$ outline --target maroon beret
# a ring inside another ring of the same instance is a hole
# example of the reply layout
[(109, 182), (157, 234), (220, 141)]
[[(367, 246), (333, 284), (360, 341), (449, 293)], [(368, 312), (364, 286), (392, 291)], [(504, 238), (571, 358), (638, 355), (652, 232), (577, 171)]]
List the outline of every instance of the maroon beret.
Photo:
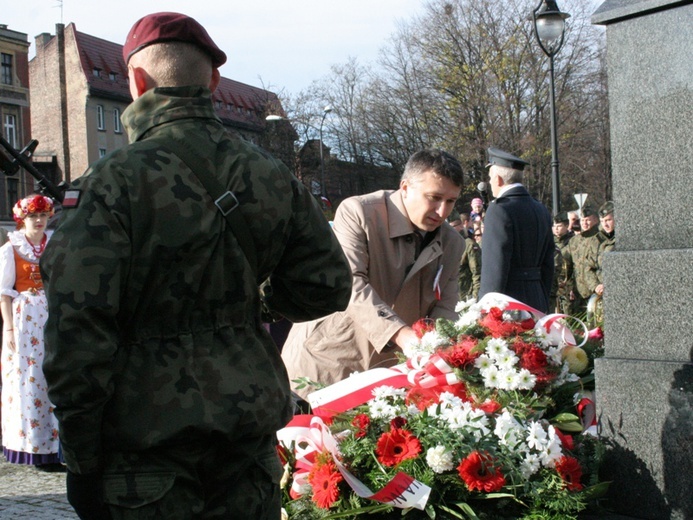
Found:
[(227, 58), (225, 53), (218, 48), (204, 28), (194, 19), (182, 14), (170, 12), (161, 12), (147, 15), (135, 23), (128, 34), (123, 49), (123, 57), (127, 65), (131, 56), (148, 45), (170, 41), (179, 41), (196, 45), (211, 57), (213, 66), (218, 67), (224, 64)]

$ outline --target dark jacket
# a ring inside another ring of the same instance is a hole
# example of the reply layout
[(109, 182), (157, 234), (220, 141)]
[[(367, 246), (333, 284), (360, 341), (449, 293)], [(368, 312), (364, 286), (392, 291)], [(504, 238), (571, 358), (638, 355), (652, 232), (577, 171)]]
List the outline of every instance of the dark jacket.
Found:
[(482, 251), (482, 272), (479, 298), (490, 292), (497, 292), (505, 294), (523, 302), (543, 312), (548, 312), (550, 292), (554, 268), (554, 245), (550, 212), (544, 205), (532, 198), (523, 186), (517, 186), (504, 193), (490, 204), (484, 222), (484, 233)]

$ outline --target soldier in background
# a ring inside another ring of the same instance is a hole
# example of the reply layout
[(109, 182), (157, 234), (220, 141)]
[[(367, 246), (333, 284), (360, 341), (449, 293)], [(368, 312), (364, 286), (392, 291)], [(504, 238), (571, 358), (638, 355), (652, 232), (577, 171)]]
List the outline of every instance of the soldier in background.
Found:
[(481, 249), (479, 245), (470, 235), (468, 228), (470, 221), (469, 215), (465, 213), (459, 214), (455, 210), (448, 219), (452, 227), (458, 231), (465, 241), (465, 249), (460, 260), (460, 266), (458, 283), (459, 291), (459, 300), (464, 301), (470, 298), (477, 298), (481, 279)]
[(587, 205), (582, 208), (581, 233), (572, 238), (569, 244), (567, 257), (573, 272), (570, 297), (571, 303), (571, 315), (582, 315), (586, 310), (588, 301), (598, 284), (596, 261), (600, 244), (602, 239), (599, 235), (599, 220), (596, 210)]
[(601, 321), (602, 315), (602, 300), (604, 291), (603, 274), (603, 254), (613, 250), (615, 246), (615, 232), (614, 209), (613, 202), (609, 201), (600, 207), (599, 213), (600, 223), (600, 233), (599, 231), (600, 243), (596, 260), (596, 272), (598, 284), (595, 288), (594, 293), (596, 297), (595, 299), (593, 312), (597, 321)]
[[(289, 381), (278, 350), (262, 324), (258, 283), (269, 278), (273, 288), (266, 306), (293, 321), (313, 319), (346, 308), (351, 292), (351, 274), (345, 257), (314, 198), (282, 163), (253, 145), (231, 137), (215, 114), (210, 95), (220, 81), (219, 69), (227, 58), (197, 21), (178, 13), (157, 13), (143, 17), (130, 29), (123, 50), (133, 102), (121, 116), (131, 144), (99, 160), (66, 191), (62, 219), (41, 260), (49, 306), (44, 369), (60, 426), (61, 442), (68, 469), (67, 498), (82, 519), (187, 518), (280, 518), (282, 468), (276, 454), (276, 433), (294, 414)], [(210, 179), (220, 185), (222, 195), (214, 198)], [(246, 223), (240, 229), (234, 217)]]
[(550, 310), (561, 313), (569, 313), (570, 309), (570, 287), (569, 280), (572, 273), (568, 271), (568, 262), (564, 259), (568, 252), (569, 243), (574, 234), (569, 228), (570, 223), (568, 215), (565, 211), (556, 215), (553, 219), (553, 225), (552, 229), (556, 248), (554, 252), (554, 275)]

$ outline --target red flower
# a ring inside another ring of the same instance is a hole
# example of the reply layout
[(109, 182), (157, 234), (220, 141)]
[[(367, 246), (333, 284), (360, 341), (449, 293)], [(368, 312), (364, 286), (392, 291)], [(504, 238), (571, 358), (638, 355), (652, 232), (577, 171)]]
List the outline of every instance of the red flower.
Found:
[(533, 319), (528, 319), (521, 322), (503, 320), (503, 311), (497, 307), (493, 307), (479, 322), (488, 332), (493, 338), (514, 336), (534, 327), (535, 323)]
[(355, 438), (362, 438), (366, 436), (368, 428), (370, 424), (370, 417), (366, 414), (359, 414), (354, 417), (351, 423), (353, 427), (357, 428), (358, 431), (355, 432)]
[(376, 452), (379, 461), (383, 464), (390, 467), (395, 466), (405, 460), (416, 458), (422, 449), (419, 440), (411, 432), (401, 429), (393, 429), (391, 432), (382, 434), (377, 443)]
[(572, 436), (564, 433), (557, 428), (555, 428), (556, 433), (560, 439), (563, 447), (564, 448), (569, 451), (574, 451), (574, 441)]
[(426, 333), (435, 330), (435, 322), (430, 319), (422, 318), (415, 322), (412, 326), (412, 328), (417, 335), (418, 338), (420, 338)]
[(447, 392), (451, 393), (464, 401), (469, 400), (466, 390), (466, 386), (460, 382), (452, 385), (442, 385), (430, 388), (426, 388), (415, 386), (408, 391), (406, 398), (407, 404), (414, 404), (419, 410), (423, 410), (433, 404), (437, 404), (442, 393)]
[(548, 360), (544, 351), (540, 348), (534, 345), (517, 340), (513, 343), (512, 347), (520, 358), (519, 364), (522, 368), (526, 369), (536, 376), (537, 380), (537, 384), (546, 384), (555, 378), (556, 374), (550, 371), (548, 367)]
[(488, 493), (500, 490), (506, 483), (505, 479), (499, 467), (494, 466), (494, 459), (486, 452), (473, 451), (464, 459), (461, 462), (457, 469), (460, 476), (467, 486), (470, 491), (476, 490)]
[(462, 368), (473, 363), (476, 358), (480, 356), (480, 352), (474, 352), (473, 350), (478, 344), (478, 340), (475, 338), (467, 336), (461, 338), (455, 345), (444, 351), (441, 354), (446, 363), (451, 366)]
[(501, 409), (501, 405), (493, 399), (487, 399), (482, 403), (474, 405), (474, 408), (483, 410), (486, 414), (493, 414)]
[(598, 341), (604, 339), (603, 329), (600, 326), (588, 331), (588, 336), (587, 336), (589, 340)]
[(313, 490), (312, 497), (312, 501), (319, 507), (323, 509), (327, 509), (331, 507), (337, 499), (339, 495), (339, 484), (343, 479), (342, 475), (337, 471), (336, 466), (332, 460), (321, 465), (314, 466), (307, 479)]
[(573, 491), (580, 491), (582, 487), (580, 480), (582, 476), (582, 470), (579, 463), (575, 458), (568, 456), (563, 456), (558, 461), (555, 466), (558, 473), (564, 481), (568, 490)]
[(407, 420), (402, 417), (398, 416), (396, 417), (390, 421), (390, 428), (391, 430), (398, 429), (402, 429), (407, 424)]

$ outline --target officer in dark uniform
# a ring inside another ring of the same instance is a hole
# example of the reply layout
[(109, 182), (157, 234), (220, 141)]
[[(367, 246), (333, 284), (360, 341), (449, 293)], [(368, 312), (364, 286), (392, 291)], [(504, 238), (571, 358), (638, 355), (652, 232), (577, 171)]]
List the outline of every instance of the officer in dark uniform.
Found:
[(499, 292), (519, 300), (543, 312), (548, 312), (550, 293), (554, 269), (554, 242), (551, 230), (551, 215), (544, 205), (532, 198), (522, 184), (523, 172), (527, 162), (507, 152), (491, 147), (488, 151), (490, 184), (495, 200), (489, 205), (485, 219), (485, 229), (482, 250), (482, 271), (479, 298), (490, 292)]

